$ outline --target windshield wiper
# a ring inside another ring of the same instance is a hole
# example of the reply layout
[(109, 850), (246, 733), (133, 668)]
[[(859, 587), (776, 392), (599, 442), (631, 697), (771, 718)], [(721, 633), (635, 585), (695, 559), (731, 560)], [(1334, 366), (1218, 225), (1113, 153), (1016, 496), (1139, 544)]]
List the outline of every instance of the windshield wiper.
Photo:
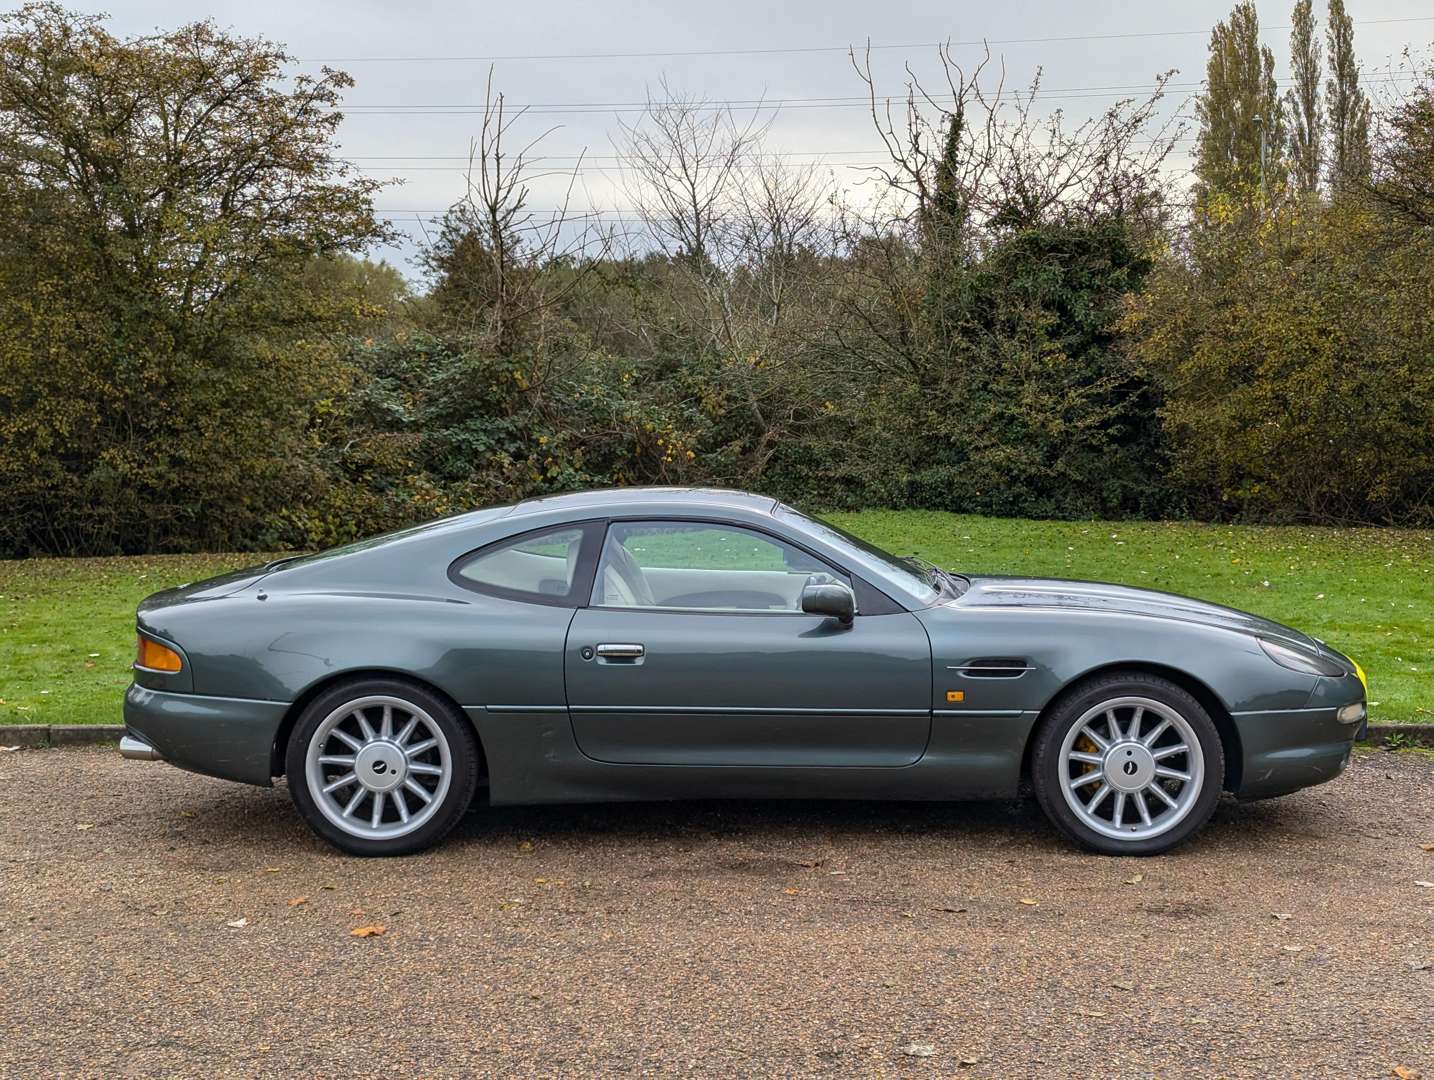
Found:
[(913, 554), (899, 557), (902, 561), (920, 569), (931, 585), (943, 591), (948, 591), (958, 596), (964, 593), (969, 584), (967, 580), (920, 556)]

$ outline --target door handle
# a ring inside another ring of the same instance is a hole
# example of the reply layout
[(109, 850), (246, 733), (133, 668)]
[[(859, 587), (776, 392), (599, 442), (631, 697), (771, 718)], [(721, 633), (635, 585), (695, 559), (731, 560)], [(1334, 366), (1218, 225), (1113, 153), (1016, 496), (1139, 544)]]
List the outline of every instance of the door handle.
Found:
[(635, 661), (645, 656), (645, 646), (640, 643), (601, 643), (596, 646), (596, 654), (600, 661), (622, 660)]

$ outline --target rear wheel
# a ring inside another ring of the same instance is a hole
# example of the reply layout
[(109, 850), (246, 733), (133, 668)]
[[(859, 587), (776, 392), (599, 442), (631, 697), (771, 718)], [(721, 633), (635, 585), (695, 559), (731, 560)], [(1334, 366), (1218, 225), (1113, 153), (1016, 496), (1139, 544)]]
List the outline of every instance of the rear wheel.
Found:
[(1210, 819), (1223, 785), (1224, 759), (1218, 733), (1206, 710), (1183, 688), (1161, 677), (1140, 673), (1117, 673), (1093, 679), (1060, 702), (1041, 726), (1032, 760), (1033, 784), (1042, 808), (1057, 827), (1084, 846), (1109, 854), (1146, 855), (1167, 851), (1191, 836)]
[(470, 725), (450, 704), (423, 686), (398, 679), (371, 679), (344, 684), (322, 693), (306, 708), (295, 727), (287, 749), (286, 767), (291, 795), (302, 816), (318, 834), (349, 853), (360, 855), (400, 855), (422, 850), (437, 842), (456, 824), (473, 799), (478, 777), (478, 748)]

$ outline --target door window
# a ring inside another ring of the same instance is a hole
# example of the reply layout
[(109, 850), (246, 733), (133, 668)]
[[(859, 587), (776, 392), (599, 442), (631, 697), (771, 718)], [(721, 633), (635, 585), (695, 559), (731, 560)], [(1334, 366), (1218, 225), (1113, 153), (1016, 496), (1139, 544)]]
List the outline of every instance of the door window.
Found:
[(791, 545), (760, 532), (718, 523), (684, 522), (621, 522), (610, 525), (596, 575), (592, 601), (595, 606), (622, 608), (656, 608), (729, 612), (801, 612), (801, 592), (808, 583), (838, 582), (850, 586), (850, 580), (828, 564)]

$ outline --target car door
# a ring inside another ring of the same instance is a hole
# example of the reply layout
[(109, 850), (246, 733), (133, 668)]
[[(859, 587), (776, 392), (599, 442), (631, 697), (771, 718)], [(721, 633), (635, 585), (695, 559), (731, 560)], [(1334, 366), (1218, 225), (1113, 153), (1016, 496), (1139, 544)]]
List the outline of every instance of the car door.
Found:
[(604, 762), (659, 765), (902, 766), (920, 759), (930, 735), (930, 643), (922, 623), (906, 610), (857, 615), (850, 626), (800, 611), (801, 588), (811, 579), (852, 582), (844, 571), (769, 533), (717, 521), (613, 521), (604, 542), (589, 606), (578, 610), (569, 629), (564, 664), (570, 716), (577, 744), (585, 755)]

